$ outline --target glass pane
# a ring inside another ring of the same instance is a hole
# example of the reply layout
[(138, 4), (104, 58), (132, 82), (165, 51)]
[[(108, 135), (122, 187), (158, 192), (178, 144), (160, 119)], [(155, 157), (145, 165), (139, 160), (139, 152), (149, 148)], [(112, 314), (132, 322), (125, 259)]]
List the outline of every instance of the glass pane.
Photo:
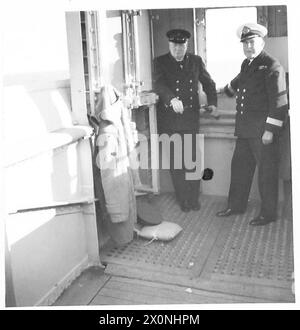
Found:
[(145, 83), (141, 88), (143, 90), (152, 90), (151, 63), (152, 60), (151, 58), (150, 29), (150, 23), (148, 13), (146, 10), (143, 10), (141, 16), (137, 16), (138, 38), (138, 45), (135, 46), (138, 47), (138, 53), (139, 57), (138, 60), (139, 68), (137, 68), (140, 76), (139, 79)]
[(100, 30), (105, 27), (105, 40), (103, 40), (103, 45), (105, 45), (101, 51), (101, 56), (103, 56), (103, 60), (104, 68), (103, 72), (105, 76), (103, 82), (111, 84), (120, 91), (123, 92), (124, 86), (123, 51), (122, 23), (120, 11), (107, 11), (105, 20), (107, 20), (100, 25)]
[(244, 23), (251, 22), (257, 22), (257, 11), (255, 7), (249, 7), (245, 8), (235, 8), (213, 9), (206, 9), (206, 16), (207, 67), (218, 87), (223, 87), (239, 73), (241, 64), (244, 58), (243, 49), (236, 32), (238, 27)]

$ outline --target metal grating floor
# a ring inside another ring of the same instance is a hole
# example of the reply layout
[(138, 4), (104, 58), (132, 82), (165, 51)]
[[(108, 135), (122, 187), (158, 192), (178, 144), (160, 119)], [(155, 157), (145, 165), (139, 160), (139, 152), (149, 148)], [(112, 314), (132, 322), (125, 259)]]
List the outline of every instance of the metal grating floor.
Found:
[(228, 233), (224, 244), (214, 266), (213, 273), (232, 275), (236, 275), (241, 277), (254, 278), (258, 279), (262, 278), (271, 280), (286, 281), (290, 280), (293, 272), (292, 229), (292, 221), (279, 221), (263, 227), (250, 227), (246, 219), (236, 218)]
[(184, 229), (175, 239), (169, 242), (153, 241), (150, 245), (146, 239), (136, 238), (129, 244), (120, 248), (104, 248), (101, 252), (101, 261), (108, 266), (106, 272), (130, 277), (154, 279), (159, 281), (238, 294), (251, 296), (262, 295), (266, 292), (266, 298), (277, 301), (290, 301), (294, 299), (291, 289), (293, 270), (293, 238), (292, 221), (287, 219), (280, 219), (276, 222), (262, 227), (253, 227), (248, 225), (250, 219), (256, 215), (258, 206), (256, 202), (251, 202), (245, 215), (233, 216), (225, 219), (216, 217), (215, 213), (224, 207), (226, 199), (209, 196), (201, 196), (201, 202), (202, 206), (200, 211), (196, 212), (183, 213), (178, 206), (172, 194), (165, 194), (156, 197), (155, 203), (162, 213), (164, 219), (178, 224)]
[(171, 194), (166, 194), (157, 199), (157, 207), (160, 209), (165, 220), (177, 223), (184, 229), (174, 240), (168, 242), (156, 241), (148, 244), (149, 241), (142, 238), (137, 238), (129, 244), (123, 247), (106, 250), (101, 251), (101, 260), (104, 264), (110, 262), (142, 267), (146, 269), (155, 267), (161, 271), (172, 274), (196, 276), (198, 268), (206, 259), (207, 253), (211, 248), (213, 242), (222, 226), (222, 223), (212, 221), (217, 204), (221, 204), (207, 197), (202, 203), (201, 212), (195, 212), (183, 213), (175, 202), (175, 197)]

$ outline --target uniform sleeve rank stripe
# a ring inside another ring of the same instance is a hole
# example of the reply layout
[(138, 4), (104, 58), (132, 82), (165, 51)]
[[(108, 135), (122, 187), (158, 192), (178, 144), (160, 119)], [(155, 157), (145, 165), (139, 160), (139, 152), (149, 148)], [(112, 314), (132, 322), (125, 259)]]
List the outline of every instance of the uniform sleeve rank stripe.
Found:
[(266, 123), (267, 123), (277, 126), (282, 127), (283, 123), (283, 121), (268, 117), (266, 121)]

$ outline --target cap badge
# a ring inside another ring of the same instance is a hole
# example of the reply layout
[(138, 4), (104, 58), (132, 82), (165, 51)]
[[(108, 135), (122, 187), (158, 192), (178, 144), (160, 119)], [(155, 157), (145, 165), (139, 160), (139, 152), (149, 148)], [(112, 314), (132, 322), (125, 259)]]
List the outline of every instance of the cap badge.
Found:
[(244, 25), (242, 32), (242, 34), (246, 34), (250, 32), (251, 30), (249, 27), (245, 26)]

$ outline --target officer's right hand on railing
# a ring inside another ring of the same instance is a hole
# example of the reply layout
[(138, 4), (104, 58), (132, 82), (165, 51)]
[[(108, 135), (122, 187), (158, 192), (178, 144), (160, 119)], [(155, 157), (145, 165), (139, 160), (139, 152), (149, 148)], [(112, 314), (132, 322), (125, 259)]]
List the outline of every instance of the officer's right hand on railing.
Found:
[(172, 106), (174, 111), (177, 113), (178, 113), (182, 114), (184, 110), (183, 104), (182, 101), (177, 99), (178, 98), (173, 98), (170, 102), (171, 106)]
[(203, 115), (205, 118), (208, 114), (208, 116), (215, 118), (213, 119), (218, 119), (220, 118), (220, 114), (216, 106), (212, 105), (201, 105), (200, 110), (200, 115)]
[(208, 105), (207, 108), (207, 110), (213, 118), (218, 119), (220, 118), (220, 114), (216, 106), (212, 105)]

